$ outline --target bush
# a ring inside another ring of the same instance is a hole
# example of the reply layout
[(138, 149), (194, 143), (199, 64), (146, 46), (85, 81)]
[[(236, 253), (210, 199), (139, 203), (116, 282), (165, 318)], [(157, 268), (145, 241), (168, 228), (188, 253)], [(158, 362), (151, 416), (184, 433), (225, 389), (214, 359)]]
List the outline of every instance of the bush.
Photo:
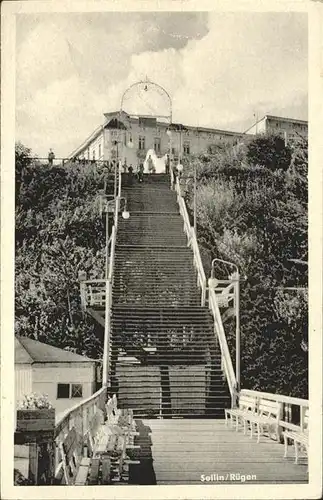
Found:
[(260, 165), (274, 171), (278, 169), (287, 170), (291, 161), (291, 151), (290, 147), (285, 145), (284, 139), (279, 135), (272, 135), (260, 135), (258, 136), (247, 144), (247, 148), (246, 157), (249, 164), (253, 166)]
[(102, 278), (104, 273), (105, 253), (105, 225), (99, 214), (97, 199), (97, 192), (103, 188), (107, 175), (103, 167), (92, 165), (59, 167), (37, 164), (31, 157), (31, 151), (19, 143), (16, 148), (16, 172), (21, 173), (20, 178), (16, 177), (18, 187), (16, 199), (16, 229), (15, 330), (17, 334), (31, 337), (61, 348), (67, 348), (90, 357), (99, 357), (102, 352), (102, 332), (94, 321), (83, 315), (80, 305), (78, 274), (80, 270), (87, 272), (89, 279)]
[[(262, 136), (254, 139), (243, 147), (229, 146), (210, 149), (206, 155), (193, 159), (187, 175), (192, 176), (195, 168), (197, 173), (197, 225), (199, 242), (207, 251), (209, 257), (208, 268), (213, 257), (236, 262), (244, 279), (241, 283), (240, 309), (241, 313), (241, 356), (242, 386), (251, 389), (281, 393), (306, 398), (308, 394), (307, 311), (307, 296), (305, 292), (287, 291), (283, 287), (307, 287), (307, 268), (295, 265), (293, 259), (307, 260), (307, 141), (295, 141), (286, 148), (281, 138)], [(229, 318), (224, 325), (233, 363), (235, 358), (235, 318)], [(193, 202), (193, 182), (182, 179), (186, 199), (191, 215)], [(226, 280), (232, 269), (216, 266), (215, 276)]]

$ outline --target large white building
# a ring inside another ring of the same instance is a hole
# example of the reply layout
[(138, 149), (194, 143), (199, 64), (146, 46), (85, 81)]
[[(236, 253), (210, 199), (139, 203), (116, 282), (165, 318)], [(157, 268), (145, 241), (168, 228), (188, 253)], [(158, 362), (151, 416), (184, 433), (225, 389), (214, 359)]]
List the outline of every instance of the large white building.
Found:
[(139, 117), (131, 116), (124, 112), (105, 113), (105, 123), (86, 139), (87, 140), (71, 153), (70, 158), (101, 161), (108, 161), (117, 157), (127, 164), (135, 166), (145, 159), (147, 151), (153, 149), (158, 157), (171, 153), (172, 157), (176, 160), (192, 153), (196, 154), (206, 150), (208, 146), (218, 142), (228, 142), (235, 143), (241, 137), (241, 133), (209, 128), (188, 126), (174, 123), (170, 125), (163, 121), (159, 121), (152, 117), (145, 116)]
[(226, 143), (237, 144), (242, 138), (263, 133), (279, 133), (287, 139), (300, 135), (307, 138), (308, 125), (306, 121), (267, 115), (259, 120), (243, 133), (210, 128), (188, 126), (176, 123), (169, 124), (152, 117), (144, 116), (140, 117), (117, 111), (104, 114), (105, 118), (104, 124), (96, 130), (75, 150), (71, 153), (70, 158), (81, 160), (110, 161), (118, 157), (123, 164), (136, 166), (146, 158), (148, 150), (153, 150), (159, 158), (169, 153), (175, 161), (183, 158), (187, 155), (196, 154), (207, 151), (207, 147), (219, 143)]

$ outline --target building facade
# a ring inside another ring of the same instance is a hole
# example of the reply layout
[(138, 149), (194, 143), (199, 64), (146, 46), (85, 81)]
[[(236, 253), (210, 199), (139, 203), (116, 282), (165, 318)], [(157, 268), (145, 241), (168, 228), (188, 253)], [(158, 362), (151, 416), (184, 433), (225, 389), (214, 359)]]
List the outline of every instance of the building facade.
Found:
[(288, 118), (281, 117), (270, 115), (266, 115), (259, 120), (248, 129), (245, 133), (249, 135), (252, 135), (268, 133), (277, 133), (285, 137), (286, 140), (293, 138), (302, 137), (307, 138), (308, 134), (308, 122), (306, 121)]
[(207, 151), (208, 147), (217, 144), (236, 144), (244, 138), (263, 133), (277, 133), (282, 135), (286, 140), (300, 136), (307, 137), (308, 131), (308, 121), (266, 115), (258, 121), (243, 133), (210, 128), (188, 126), (176, 123), (169, 124), (151, 117), (145, 117), (131, 116), (124, 112), (105, 113), (105, 123), (95, 131), (75, 150), (70, 154), (70, 159), (93, 161), (110, 161), (119, 158), (123, 164), (135, 167), (145, 159), (148, 151), (153, 150), (159, 158), (167, 154), (176, 162), (191, 154), (198, 154)]
[(70, 155), (70, 159), (104, 161), (110, 161), (118, 157), (124, 164), (135, 166), (145, 159), (148, 150), (154, 150), (158, 158), (168, 154), (176, 161), (190, 154), (197, 154), (207, 150), (208, 146), (218, 143), (237, 143), (242, 133), (209, 128), (186, 126), (182, 124), (169, 124), (151, 117), (141, 117), (131, 116), (123, 112), (105, 113), (105, 123), (98, 129), (80, 146)]
[(15, 398), (16, 404), (23, 399), (24, 395), (34, 392), (48, 395), (49, 400), (55, 409), (58, 416), (74, 406), (82, 400), (86, 399), (92, 395), (96, 389), (96, 369), (97, 365), (96, 361), (83, 356), (48, 345), (26, 337), (15, 337)]

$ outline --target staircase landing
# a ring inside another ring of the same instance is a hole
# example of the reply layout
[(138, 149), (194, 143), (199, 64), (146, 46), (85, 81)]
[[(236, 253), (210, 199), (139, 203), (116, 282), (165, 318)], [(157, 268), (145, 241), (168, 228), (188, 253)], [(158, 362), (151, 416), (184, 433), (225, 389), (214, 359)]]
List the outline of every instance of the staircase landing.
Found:
[[(307, 462), (300, 459), (299, 464), (294, 464), (292, 447), (289, 447), (289, 458), (283, 458), (284, 446), (266, 437), (262, 437), (260, 443), (239, 431), (226, 427), (224, 420), (187, 419), (183, 420), (160, 420), (146, 419), (141, 422), (150, 433), (149, 437), (154, 469), (157, 485), (175, 485), (186, 484), (207, 485), (242, 484), (241, 476), (257, 476), (251, 480), (245, 480), (244, 484), (279, 483), (308, 483)], [(212, 478), (210, 481), (200, 481), (203, 474)]]

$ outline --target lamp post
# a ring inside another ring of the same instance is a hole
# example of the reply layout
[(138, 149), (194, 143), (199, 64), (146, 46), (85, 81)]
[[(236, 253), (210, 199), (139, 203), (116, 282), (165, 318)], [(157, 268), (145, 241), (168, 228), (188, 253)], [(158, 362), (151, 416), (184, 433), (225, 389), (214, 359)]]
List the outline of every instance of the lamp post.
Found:
[(172, 165), (173, 161), (172, 154), (172, 132), (171, 128), (167, 128), (166, 133), (169, 138), (169, 166), (171, 173), (172, 171)]
[(197, 192), (196, 194), (197, 188), (197, 178), (196, 165), (194, 165), (194, 185), (193, 200), (193, 204), (194, 222), (194, 229), (195, 237), (197, 237)]
[(233, 274), (229, 278), (232, 282), (234, 286), (234, 304), (236, 319), (236, 375), (237, 391), (241, 390), (240, 389), (241, 374), (240, 361), (240, 276), (238, 266), (234, 263), (217, 258), (212, 260), (211, 278), (214, 278), (214, 262), (220, 262), (231, 266), (234, 270)]
[[(105, 244), (106, 248), (105, 271), (105, 277), (106, 281), (108, 279), (109, 269), (109, 205), (113, 205), (115, 211), (116, 203), (116, 199), (114, 199), (106, 202), (105, 208), (106, 216), (106, 240)], [(121, 196), (120, 201), (123, 199), (125, 203), (124, 208), (122, 212), (122, 218), (126, 220), (130, 218), (130, 214), (128, 210), (127, 209), (127, 199)]]
[[(115, 198), (121, 194), (121, 160), (119, 156), (119, 150), (118, 145), (123, 143), (122, 142), (121, 140), (115, 140), (113, 144), (115, 145), (116, 149), (116, 158), (114, 182), (114, 198)], [(126, 144), (126, 148), (133, 149), (134, 146), (133, 141), (131, 136)]]

